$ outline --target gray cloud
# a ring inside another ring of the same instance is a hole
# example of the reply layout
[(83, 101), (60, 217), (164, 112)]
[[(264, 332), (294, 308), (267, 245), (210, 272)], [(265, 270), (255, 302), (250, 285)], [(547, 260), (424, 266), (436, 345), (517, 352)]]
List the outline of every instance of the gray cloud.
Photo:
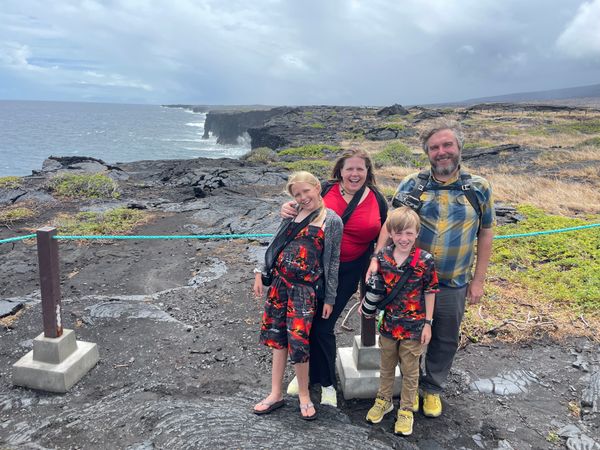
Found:
[(131, 0), (79, 1), (5, 0), (0, 18), (4, 25), (0, 31), (0, 81), (10, 84), (0, 89), (3, 98), (37, 98), (46, 99), (162, 103), (173, 102), (293, 104), (376, 104), (441, 102), (520, 91), (556, 88), (597, 83), (600, 78), (600, 39), (597, 24), (600, 14), (600, 0), (566, 2), (559, 0), (502, 1), (482, 0), (372, 0), (368, 2), (345, 0), (291, 2), (274, 0), (246, 1), (173, 0), (169, 2), (144, 2)]

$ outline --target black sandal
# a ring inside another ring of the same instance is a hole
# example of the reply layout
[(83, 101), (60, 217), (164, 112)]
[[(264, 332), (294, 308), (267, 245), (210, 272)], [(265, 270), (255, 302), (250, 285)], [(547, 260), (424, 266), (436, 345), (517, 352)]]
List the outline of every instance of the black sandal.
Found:
[(264, 405), (268, 406), (268, 408), (264, 410), (259, 410), (253, 409), (254, 414), (259, 415), (265, 415), (270, 413), (277, 409), (282, 408), (285, 404), (285, 402), (282, 398), (281, 400), (274, 402), (269, 402), (265, 400), (263, 400), (258, 404), (260, 405)]
[[(306, 404), (300, 404), (300, 415), (301, 419), (309, 421), (315, 420), (317, 417), (317, 411), (312, 402), (310, 402)], [(310, 407), (315, 408), (315, 412), (313, 415), (307, 416), (303, 415), (303, 411), (307, 412)]]

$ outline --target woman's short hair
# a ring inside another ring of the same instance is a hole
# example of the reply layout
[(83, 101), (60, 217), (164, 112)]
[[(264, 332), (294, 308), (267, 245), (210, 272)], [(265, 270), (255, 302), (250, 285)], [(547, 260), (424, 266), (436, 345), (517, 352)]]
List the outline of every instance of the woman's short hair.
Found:
[(389, 214), (385, 223), (386, 229), (390, 234), (394, 232), (398, 233), (412, 226), (414, 226), (418, 234), (420, 230), (421, 223), (418, 214), (412, 209), (409, 207), (403, 206), (394, 210)]
[(332, 170), (332, 181), (337, 182), (342, 182), (341, 172), (346, 160), (350, 158), (357, 157), (364, 160), (367, 171), (365, 184), (368, 186), (376, 186), (376, 180), (373, 167), (373, 164), (369, 155), (366, 151), (356, 148), (351, 148), (344, 151), (337, 159)]

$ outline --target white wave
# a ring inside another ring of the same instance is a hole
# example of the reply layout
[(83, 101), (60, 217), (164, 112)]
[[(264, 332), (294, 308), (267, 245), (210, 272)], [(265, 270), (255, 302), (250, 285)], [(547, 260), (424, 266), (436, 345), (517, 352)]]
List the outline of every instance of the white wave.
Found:
[(209, 142), (208, 140), (201, 138), (193, 138), (188, 139), (182, 138), (161, 138), (160, 141), (165, 142)]
[(250, 150), (251, 144), (251, 139), (250, 135), (246, 132), (245, 131), (242, 135), (237, 138), (237, 143), (239, 146), (246, 147)]
[(199, 127), (204, 128), (204, 122), (189, 122), (184, 125), (194, 127)]

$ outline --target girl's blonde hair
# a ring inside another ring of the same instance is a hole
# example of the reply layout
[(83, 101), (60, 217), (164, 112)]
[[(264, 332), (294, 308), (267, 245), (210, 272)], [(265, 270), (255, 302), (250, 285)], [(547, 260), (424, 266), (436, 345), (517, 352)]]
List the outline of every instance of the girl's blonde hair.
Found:
[(418, 214), (412, 209), (406, 206), (402, 206), (394, 210), (389, 214), (385, 223), (386, 229), (390, 234), (394, 232), (398, 233), (412, 226), (414, 226), (418, 234), (420, 230), (421, 223)]
[(292, 188), (294, 184), (299, 183), (307, 183), (311, 185), (316, 188), (319, 193), (319, 208), (321, 209), (317, 217), (314, 221), (319, 222), (324, 219), (326, 214), (326, 210), (324, 204), (323, 199), (320, 194), (321, 190), (321, 184), (317, 177), (310, 173), (306, 171), (298, 171), (291, 174), (288, 179), (286, 186), (286, 190), (289, 195), (293, 197)]

